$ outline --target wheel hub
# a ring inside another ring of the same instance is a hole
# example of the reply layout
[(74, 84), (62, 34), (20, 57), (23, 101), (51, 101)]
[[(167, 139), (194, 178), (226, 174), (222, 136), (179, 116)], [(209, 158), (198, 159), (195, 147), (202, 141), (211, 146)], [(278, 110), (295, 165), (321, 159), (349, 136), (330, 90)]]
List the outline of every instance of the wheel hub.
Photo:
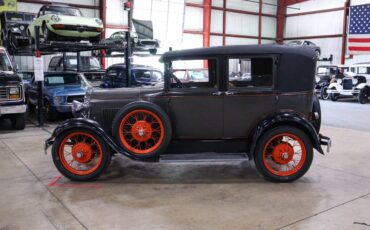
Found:
[(74, 160), (80, 163), (85, 163), (91, 160), (93, 156), (91, 146), (85, 143), (78, 143), (72, 147), (72, 156)]
[(288, 163), (293, 159), (294, 151), (293, 147), (290, 144), (286, 143), (279, 143), (274, 149), (272, 156), (274, 161), (279, 164), (286, 164)]
[(144, 121), (138, 121), (132, 126), (131, 131), (132, 134), (134, 139), (141, 142), (147, 141), (152, 135), (152, 130), (151, 126), (148, 122)]

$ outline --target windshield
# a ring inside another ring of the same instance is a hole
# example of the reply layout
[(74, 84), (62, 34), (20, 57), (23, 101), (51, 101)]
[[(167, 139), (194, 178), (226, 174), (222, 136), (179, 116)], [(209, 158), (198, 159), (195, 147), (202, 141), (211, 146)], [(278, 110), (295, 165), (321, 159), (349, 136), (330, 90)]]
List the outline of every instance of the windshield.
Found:
[[(101, 65), (97, 58), (94, 57), (82, 56), (80, 60), (80, 69), (81, 71), (98, 70), (102, 69)], [(77, 57), (68, 57), (67, 62), (67, 69), (72, 69), (77, 70)]]
[(53, 75), (45, 76), (45, 86), (64, 85), (80, 85), (81, 83), (81, 81), (78, 75), (72, 74), (62, 74), (58, 75)]
[(52, 6), (45, 9), (45, 15), (50, 14), (64, 15), (73, 16), (78, 16), (82, 17), (83, 16), (80, 10), (76, 8), (66, 7), (54, 6)]
[(13, 68), (8, 56), (4, 50), (0, 50), (0, 71), (13, 71)]
[(15, 13), (11, 12), (13, 13), (8, 12), (7, 14), (6, 12), (6, 16), (7, 20), (16, 21), (23, 21), (23, 14), (18, 13), (14, 12)]

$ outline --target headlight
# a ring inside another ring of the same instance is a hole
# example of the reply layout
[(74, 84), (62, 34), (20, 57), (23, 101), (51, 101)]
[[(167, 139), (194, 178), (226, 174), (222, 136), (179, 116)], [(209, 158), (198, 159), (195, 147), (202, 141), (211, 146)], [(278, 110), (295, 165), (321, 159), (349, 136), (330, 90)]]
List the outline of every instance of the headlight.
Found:
[(55, 105), (59, 105), (65, 103), (65, 97), (63, 96), (54, 96), (53, 100)]
[(59, 16), (55, 15), (52, 15), (51, 18), (51, 20), (55, 22), (59, 22), (61, 20)]
[(13, 88), (9, 88), (9, 94), (12, 95), (18, 94), (18, 96), (20, 91), (18, 87), (11, 87)]
[(26, 28), (22, 25), (18, 28), (20, 28), (20, 30), (24, 30)]
[(337, 83), (340, 84), (342, 83), (342, 79), (337, 79)]
[(103, 23), (101, 19), (97, 18), (96, 17), (95, 22), (99, 25), (103, 25)]
[(83, 117), (87, 118), (88, 117), (89, 103), (87, 102), (82, 103), (78, 101), (74, 100), (72, 103), (72, 113), (74, 117)]
[(353, 85), (356, 85), (358, 83), (358, 79), (356, 78), (354, 78), (353, 81)]

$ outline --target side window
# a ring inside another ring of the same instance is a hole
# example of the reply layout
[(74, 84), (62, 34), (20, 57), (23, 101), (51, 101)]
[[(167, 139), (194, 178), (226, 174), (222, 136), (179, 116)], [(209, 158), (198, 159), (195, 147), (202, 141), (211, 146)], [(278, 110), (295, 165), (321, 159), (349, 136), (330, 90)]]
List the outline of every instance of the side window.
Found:
[(361, 74), (367, 74), (367, 67), (361, 66), (362, 67), (358, 67), (358, 72), (356, 73)]
[(171, 88), (213, 88), (217, 87), (217, 59), (204, 59), (202, 60), (191, 60), (173, 61), (172, 64), (173, 68), (172, 69)]
[(267, 57), (258, 57), (254, 58), (233, 58), (229, 59), (229, 66), (228, 70), (229, 76), (229, 88), (236, 88), (240, 87), (253, 88), (272, 88), (273, 84), (273, 58)]
[(151, 76), (152, 81), (156, 82), (161, 81), (163, 81), (163, 74), (161, 72), (157, 71), (152, 71), (152, 78)]
[(134, 78), (138, 81), (150, 81), (151, 79), (151, 74), (150, 70), (138, 70), (134, 72)]
[(59, 62), (61, 59), (58, 57), (54, 57), (56, 58), (52, 58), (49, 64), (49, 68), (51, 68), (53, 70), (58, 66)]

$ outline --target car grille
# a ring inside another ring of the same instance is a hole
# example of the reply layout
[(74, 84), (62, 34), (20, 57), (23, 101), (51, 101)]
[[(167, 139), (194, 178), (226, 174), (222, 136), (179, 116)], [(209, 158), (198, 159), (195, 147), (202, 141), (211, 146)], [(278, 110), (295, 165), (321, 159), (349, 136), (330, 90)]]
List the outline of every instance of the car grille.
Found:
[(353, 86), (352, 79), (343, 79), (343, 89), (346, 90), (351, 90)]
[(68, 96), (67, 99), (67, 103), (71, 103), (75, 100), (80, 102), (84, 102), (84, 95), (79, 95), (77, 96)]
[(7, 89), (5, 88), (0, 88), (0, 100), (5, 100), (3, 99), (7, 100), (8, 98)]

